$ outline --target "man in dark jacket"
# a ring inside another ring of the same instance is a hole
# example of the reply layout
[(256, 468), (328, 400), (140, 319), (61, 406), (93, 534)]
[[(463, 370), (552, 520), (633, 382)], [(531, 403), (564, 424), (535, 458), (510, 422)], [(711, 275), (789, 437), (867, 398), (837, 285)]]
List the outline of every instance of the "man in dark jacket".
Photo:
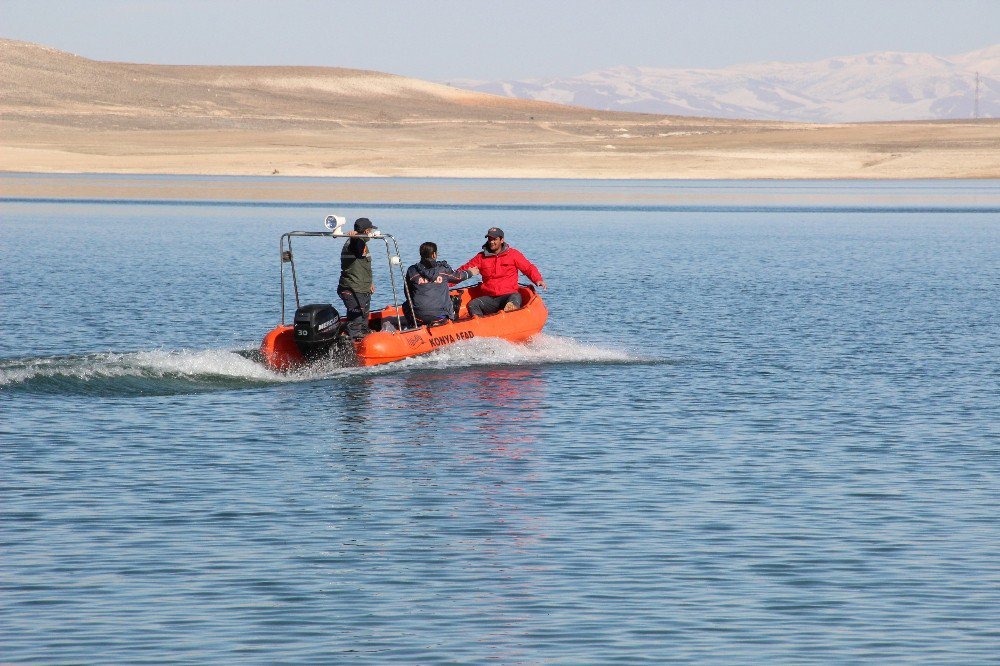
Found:
[(521, 307), (521, 298), (518, 289), (518, 272), (523, 273), (536, 285), (548, 289), (538, 269), (517, 250), (505, 243), (503, 231), (495, 226), (487, 231), (483, 250), (463, 265), (458, 270), (476, 268), (480, 270), (482, 277), (482, 290), (484, 295), (472, 300), (469, 305), (469, 313), (475, 316), (496, 313), (502, 309), (507, 312)]
[(346, 331), (353, 340), (359, 340), (369, 333), (368, 321), (371, 299), (374, 289), (371, 257), (367, 245), (367, 239), (359, 236), (368, 236), (376, 229), (368, 218), (360, 218), (355, 221), (353, 233), (349, 232), (352, 237), (345, 242), (341, 254), (341, 272), (337, 290), (346, 308)]
[(445, 261), (437, 261), (437, 245), (432, 242), (425, 242), (420, 247), (420, 262), (410, 266), (407, 270), (406, 277), (410, 293), (412, 314), (417, 324), (430, 325), (443, 319), (453, 319), (455, 314), (449, 291), (450, 284), (461, 282), (479, 274), (478, 269), (456, 271)]

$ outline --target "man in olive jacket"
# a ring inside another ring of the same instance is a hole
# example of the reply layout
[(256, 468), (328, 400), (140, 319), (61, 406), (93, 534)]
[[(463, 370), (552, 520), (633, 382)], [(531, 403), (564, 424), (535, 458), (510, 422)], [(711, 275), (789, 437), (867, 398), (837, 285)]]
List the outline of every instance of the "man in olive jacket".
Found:
[(341, 272), (337, 290), (346, 308), (346, 331), (353, 340), (359, 340), (369, 333), (368, 320), (372, 295), (374, 291), (371, 257), (367, 245), (367, 238), (357, 237), (369, 235), (372, 230), (376, 229), (368, 218), (360, 218), (355, 221), (353, 235), (345, 242), (341, 254)]

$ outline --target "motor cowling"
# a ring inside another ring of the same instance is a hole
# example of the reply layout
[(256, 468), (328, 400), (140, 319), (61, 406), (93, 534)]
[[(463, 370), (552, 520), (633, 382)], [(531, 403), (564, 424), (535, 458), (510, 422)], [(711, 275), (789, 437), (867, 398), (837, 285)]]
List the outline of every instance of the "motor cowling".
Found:
[(310, 304), (301, 306), (296, 310), (293, 323), (295, 343), (302, 355), (308, 359), (312, 359), (325, 355), (336, 342), (341, 328), (341, 318), (337, 310), (330, 304)]

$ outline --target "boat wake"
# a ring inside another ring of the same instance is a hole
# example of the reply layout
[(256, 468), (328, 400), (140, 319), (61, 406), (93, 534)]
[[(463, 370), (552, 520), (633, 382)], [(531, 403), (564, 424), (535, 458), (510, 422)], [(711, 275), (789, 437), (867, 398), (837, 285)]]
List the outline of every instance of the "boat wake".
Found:
[(420, 369), (449, 369), (482, 366), (538, 365), (566, 363), (640, 363), (646, 361), (627, 352), (579, 342), (570, 338), (541, 334), (524, 344), (514, 344), (498, 339), (478, 339), (449, 346), (432, 353), (385, 365), (365, 368), (345, 367), (334, 362), (319, 362), (302, 369), (286, 373), (273, 372), (256, 360), (256, 352), (215, 350), (160, 350), (124, 353), (105, 352), (84, 355), (5, 359), (0, 360), (0, 393), (24, 393), (56, 395), (127, 396), (156, 396), (258, 388), (273, 384), (321, 380), (344, 376), (390, 374)]
[(281, 376), (239, 354), (227, 351), (157, 350), (131, 353), (99, 353), (75, 356), (59, 356), (0, 360), (0, 393), (14, 391), (40, 394), (109, 396), (160, 395), (235, 389), (281, 381)]

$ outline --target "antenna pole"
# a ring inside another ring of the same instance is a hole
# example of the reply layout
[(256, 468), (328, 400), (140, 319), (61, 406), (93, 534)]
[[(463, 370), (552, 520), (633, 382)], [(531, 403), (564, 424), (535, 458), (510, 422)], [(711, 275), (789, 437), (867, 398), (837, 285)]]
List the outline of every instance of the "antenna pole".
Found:
[(975, 88), (974, 109), (973, 118), (979, 120), (980, 87), (980, 75), (978, 71), (976, 73)]

